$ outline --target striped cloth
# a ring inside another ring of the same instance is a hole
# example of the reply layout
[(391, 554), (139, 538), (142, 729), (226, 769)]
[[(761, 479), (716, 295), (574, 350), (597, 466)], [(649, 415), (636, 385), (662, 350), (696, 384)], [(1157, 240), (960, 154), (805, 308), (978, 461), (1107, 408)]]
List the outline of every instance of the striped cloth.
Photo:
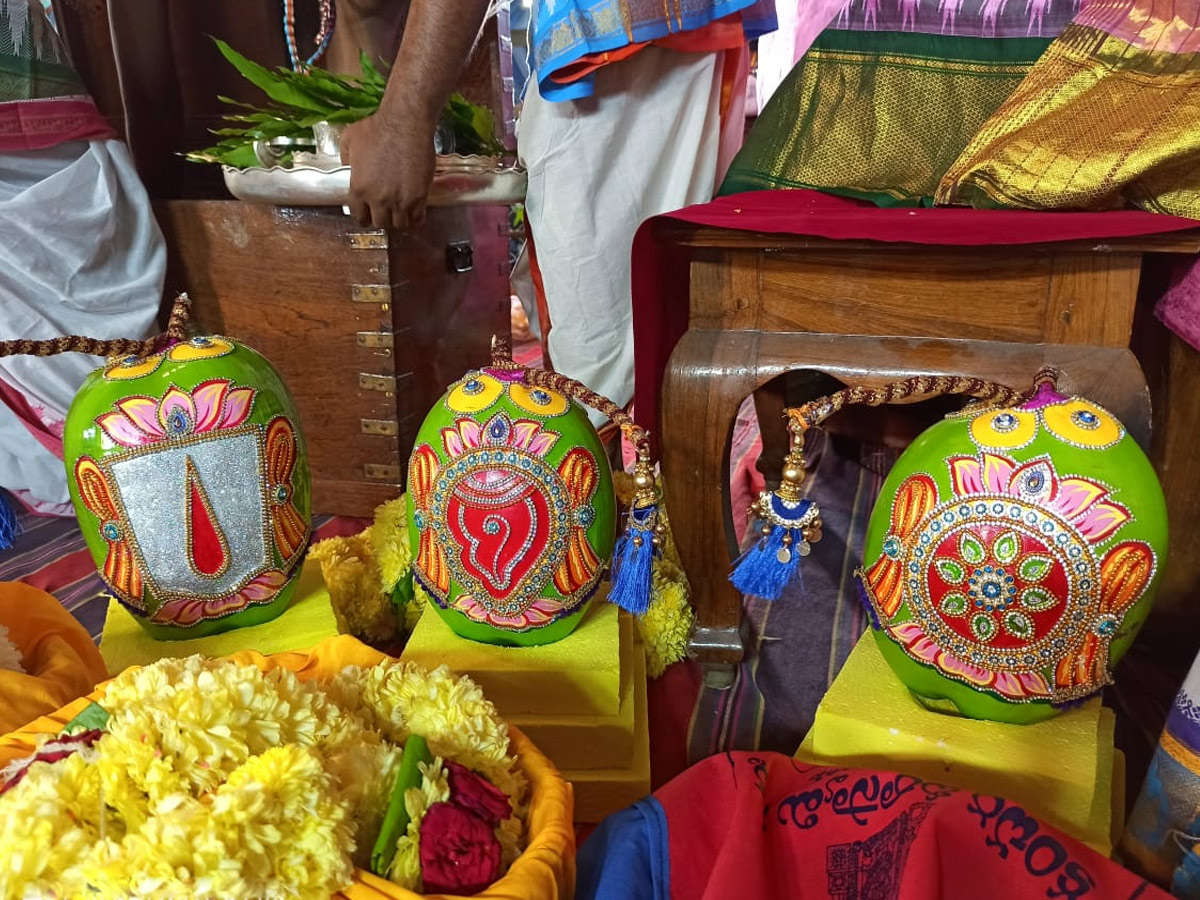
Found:
[[(34, 515), (23, 511), (18, 514), (21, 525), (21, 533), (11, 549), (0, 552), (0, 581), (21, 581), (52, 594), (80, 621), (98, 644), (108, 609), (109, 595), (86, 546), (76, 520), (72, 517), (60, 518)], [(315, 516), (314, 521), (314, 541), (334, 536), (356, 533), (368, 524), (363, 520), (343, 517)]]

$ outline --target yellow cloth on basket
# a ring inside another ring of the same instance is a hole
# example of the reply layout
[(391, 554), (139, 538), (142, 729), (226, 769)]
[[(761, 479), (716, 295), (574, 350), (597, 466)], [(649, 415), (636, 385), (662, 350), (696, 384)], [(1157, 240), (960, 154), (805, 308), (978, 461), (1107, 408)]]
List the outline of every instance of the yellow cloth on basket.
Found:
[[(520, 765), (529, 782), (531, 793), (528, 826), (529, 841), (526, 849), (501, 879), (475, 897), (479, 900), (568, 900), (574, 893), (575, 868), (572, 791), (549, 760), (516, 727), (509, 726), (509, 735)], [(348, 635), (327, 639), (309, 651), (291, 651), (265, 656), (254, 651), (241, 651), (227, 657), (243, 665), (256, 665), (261, 671), (285, 667), (302, 680), (328, 677), (349, 665), (372, 666), (388, 658)], [(35, 751), (37, 735), (57, 733), (92, 701), (102, 704), (106, 681), (87, 697), (80, 698), (17, 731), (0, 738), (0, 768)], [(447, 898), (440, 894), (419, 895), (358, 869), (352, 884), (330, 900), (416, 900), (420, 898)]]
[(92, 690), (96, 683), (109, 677), (105, 665), (90, 636), (54, 596), (20, 582), (0, 582), (0, 623), (8, 629), (9, 637), (20, 652), (24, 673), (0, 668), (0, 734), (12, 731)]

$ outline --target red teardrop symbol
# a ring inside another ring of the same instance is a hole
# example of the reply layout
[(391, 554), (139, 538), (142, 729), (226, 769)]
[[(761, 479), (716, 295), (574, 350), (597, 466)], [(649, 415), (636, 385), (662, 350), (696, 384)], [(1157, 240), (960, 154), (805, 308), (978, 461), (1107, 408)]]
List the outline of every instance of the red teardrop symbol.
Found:
[(189, 526), (190, 545), (188, 551), (193, 570), (205, 577), (217, 577), (227, 570), (229, 563), (229, 555), (226, 541), (216, 521), (193, 461), (187, 457), (187, 514)]

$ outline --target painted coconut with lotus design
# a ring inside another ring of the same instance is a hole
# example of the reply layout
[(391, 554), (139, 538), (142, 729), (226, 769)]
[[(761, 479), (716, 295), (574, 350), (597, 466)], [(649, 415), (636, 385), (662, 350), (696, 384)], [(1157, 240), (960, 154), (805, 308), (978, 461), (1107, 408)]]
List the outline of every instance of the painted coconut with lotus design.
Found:
[(144, 357), (125, 357), (91, 373), (76, 396), (65, 422), (64, 449), (70, 492), (85, 540), (109, 590), (154, 637), (165, 639), (192, 638), (266, 621), (280, 614), (288, 604), (310, 534), (310, 480), (295, 406), (279, 375), (265, 358), (241, 343), (225, 337), (197, 337)]
[(1145, 454), (1116, 418), (1096, 404), (1077, 397), (1064, 397), (1044, 383), (1029, 402), (1014, 408), (967, 409), (929, 428), (905, 451), (886, 480), (869, 524), (859, 585), (873, 613), (876, 640), (895, 673), (926, 705), (972, 717), (1018, 723), (1039, 721), (1102, 688), (1150, 610), (1167, 549), (1166, 508), (1161, 486)]
[(544, 644), (566, 637), (578, 623), (602, 579), (613, 546), (616, 509), (610, 467), (600, 441), (583, 408), (559, 391), (529, 384), (522, 370), (485, 369), (467, 373), (437, 402), (420, 428), (408, 469), (407, 503), (414, 576), (430, 597), (438, 614), (462, 637), (482, 642), (518, 646)]

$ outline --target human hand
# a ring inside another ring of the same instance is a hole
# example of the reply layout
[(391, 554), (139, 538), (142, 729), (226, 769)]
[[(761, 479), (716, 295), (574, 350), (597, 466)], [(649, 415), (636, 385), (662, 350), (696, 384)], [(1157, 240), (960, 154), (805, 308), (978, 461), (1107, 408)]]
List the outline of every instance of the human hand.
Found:
[(378, 228), (405, 228), (423, 223), (428, 195), (435, 168), (434, 135), (435, 123), (425, 123), (402, 112), (381, 107), (374, 115), (348, 126), (342, 134), (340, 147), (343, 164), (351, 166), (349, 207), (351, 215), (360, 223)]

